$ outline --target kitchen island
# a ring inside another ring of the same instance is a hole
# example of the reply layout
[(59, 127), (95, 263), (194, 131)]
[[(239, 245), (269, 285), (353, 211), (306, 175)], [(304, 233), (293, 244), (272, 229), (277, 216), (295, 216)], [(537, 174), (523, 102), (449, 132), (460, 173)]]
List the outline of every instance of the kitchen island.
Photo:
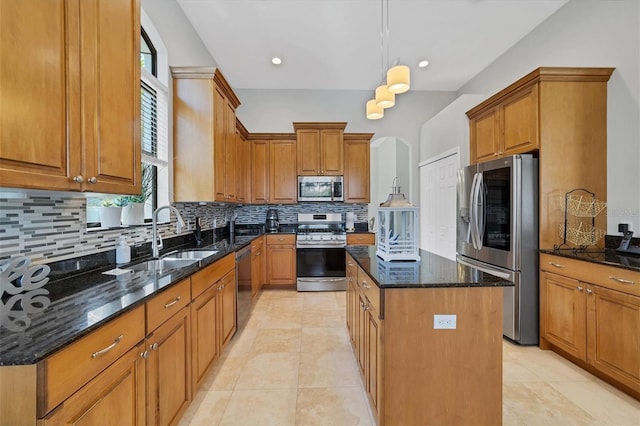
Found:
[(347, 326), (372, 407), (380, 425), (473, 424), (502, 424), (502, 329), (503, 287), (513, 283), (421, 250), (419, 262), (384, 261), (376, 256), (374, 247), (351, 247), (347, 247)]

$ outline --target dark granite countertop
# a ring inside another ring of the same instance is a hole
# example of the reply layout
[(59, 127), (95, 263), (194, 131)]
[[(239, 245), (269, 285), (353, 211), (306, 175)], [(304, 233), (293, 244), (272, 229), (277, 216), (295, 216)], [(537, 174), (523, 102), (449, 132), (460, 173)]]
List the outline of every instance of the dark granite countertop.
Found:
[(559, 249), (539, 249), (540, 253), (549, 254), (578, 260), (601, 264), (630, 270), (640, 272), (640, 256), (628, 255), (618, 252), (614, 249), (589, 250), (569, 248), (563, 248)]
[[(3, 298), (0, 313), (0, 365), (21, 365), (34, 364), (99, 327), (111, 319), (138, 306), (165, 289), (189, 276), (200, 269), (247, 245), (258, 236), (238, 236), (231, 240), (228, 236), (197, 249), (212, 249), (219, 250), (216, 254), (184, 268), (156, 273), (152, 271), (137, 271), (116, 277), (102, 273), (116, 267), (114, 264), (70, 277), (52, 280), (40, 289)], [(127, 265), (122, 265), (120, 269), (126, 269)], [(179, 247), (185, 249), (195, 247)]]
[(364, 271), (375, 281), (380, 288), (388, 289), (397, 288), (425, 288), (514, 286), (512, 282), (503, 279), (470, 267), (465, 266), (451, 260), (420, 249), (420, 261), (386, 261), (376, 256), (376, 246), (348, 246), (347, 251)]

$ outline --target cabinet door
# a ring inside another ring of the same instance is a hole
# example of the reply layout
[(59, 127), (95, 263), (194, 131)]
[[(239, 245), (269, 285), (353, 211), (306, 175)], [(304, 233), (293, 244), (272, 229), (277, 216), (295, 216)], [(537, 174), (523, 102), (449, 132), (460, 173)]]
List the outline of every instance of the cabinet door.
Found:
[(232, 337), (236, 329), (236, 278), (235, 271), (229, 271), (222, 279), (220, 285), (220, 329), (221, 333), (220, 337), (222, 346), (224, 347)]
[(66, 400), (44, 419), (41, 424), (46, 425), (80, 424), (139, 425), (145, 425), (145, 384), (144, 343), (140, 343), (121, 357), (101, 373)]
[(320, 131), (320, 136), (321, 144), (319, 153), (320, 157), (321, 171), (321, 175), (343, 175), (343, 131), (336, 129), (326, 129)]
[(34, 188), (65, 190), (80, 190), (81, 184), (73, 182), (73, 177), (81, 173), (81, 155), (79, 127), (76, 119), (75, 127), (67, 126), (67, 114), (75, 116), (80, 115), (79, 94), (80, 79), (77, 52), (70, 45), (79, 41), (77, 31), (71, 31), (78, 27), (77, 11), (64, 0), (39, 1), (29, 0), (4, 1), (0, 3), (0, 53), (3, 59), (0, 63), (0, 183), (7, 187)]
[(253, 140), (251, 144), (251, 202), (254, 204), (265, 204), (269, 202), (269, 145), (267, 141), (263, 140)]
[(368, 138), (363, 140), (344, 140), (344, 202), (355, 203), (370, 203), (370, 142)]
[(503, 135), (502, 147), (499, 153), (501, 155), (510, 155), (521, 153), (529, 152), (539, 147), (538, 127), (538, 85), (534, 85), (514, 94), (502, 103), (501, 107)]
[(268, 202), (276, 204), (294, 204), (297, 200), (297, 187), (296, 164), (296, 143), (292, 140), (272, 140), (268, 142), (270, 146), (269, 153), (269, 195)]
[(216, 324), (218, 320), (218, 292), (216, 286), (211, 286), (202, 294), (195, 299), (191, 305), (192, 335), (192, 369), (193, 395), (200, 386), (207, 373), (220, 354), (220, 349), (219, 340), (217, 335)]
[(380, 395), (379, 380), (381, 367), (380, 363), (382, 350), (381, 343), (381, 328), (377, 313), (367, 305), (366, 316), (367, 321), (366, 330), (366, 371), (365, 378), (367, 390), (376, 416), (378, 418), (379, 409)]
[(366, 354), (367, 350), (366, 343), (366, 337), (368, 322), (367, 314), (365, 310), (366, 304), (366, 298), (362, 293), (358, 292), (357, 320), (356, 320), (358, 329), (356, 334), (357, 346), (356, 350), (358, 363), (361, 371), (365, 380), (365, 387), (366, 385)]
[(189, 308), (187, 306), (159, 327), (146, 339), (149, 355), (146, 372), (147, 380), (147, 423), (162, 426), (176, 423), (191, 401), (191, 362)]
[(235, 162), (237, 167), (236, 184), (236, 201), (239, 203), (245, 203), (249, 201), (247, 197), (248, 192), (248, 188), (250, 165), (250, 156), (251, 158), (249, 142), (243, 138), (238, 130), (235, 134), (236, 158)]
[(296, 131), (297, 143), (297, 175), (321, 175), (321, 159), (320, 155), (321, 147), (321, 140), (320, 131), (316, 129), (305, 129)]
[(264, 247), (264, 237), (259, 237), (259, 241), (254, 241), (252, 244), (252, 261), (251, 266), (252, 274), (251, 279), (252, 297), (257, 295), (263, 285), (265, 273), (264, 268), (265, 264), (264, 261), (266, 254)]
[(296, 253), (295, 246), (285, 245), (267, 245), (267, 284), (287, 284), (296, 285)]
[(635, 390), (640, 390), (640, 297), (635, 296), (593, 285), (587, 284), (587, 362), (616, 380)]
[(236, 182), (239, 171), (237, 156), (235, 123), (236, 123), (235, 111), (231, 105), (227, 102), (225, 105), (225, 122), (225, 141), (226, 150), (225, 161), (225, 197), (226, 201), (231, 202), (237, 201), (236, 192)]
[(219, 88), (215, 86), (213, 105), (214, 109), (213, 116), (213, 152), (214, 160), (213, 164), (214, 186), (214, 200), (223, 202), (226, 201), (225, 182), (225, 167), (227, 151), (227, 103), (223, 94)]
[(499, 116), (498, 108), (497, 107), (487, 111), (471, 120), (470, 121), (470, 145), (471, 157), (470, 159), (472, 163), (478, 163), (489, 160), (494, 158), (500, 150), (500, 139)]
[(586, 328), (585, 323), (586, 313), (584, 285), (576, 280), (543, 271), (540, 278), (540, 305), (542, 309), (540, 315), (541, 336), (548, 341), (576, 357), (582, 360), (586, 359)]
[(140, 103), (140, 29), (139, 2), (135, 0), (92, 0), (79, 2), (80, 13), (81, 107), (81, 135), (85, 153), (83, 174), (86, 180), (85, 189), (96, 192), (131, 194), (140, 194), (141, 189)]

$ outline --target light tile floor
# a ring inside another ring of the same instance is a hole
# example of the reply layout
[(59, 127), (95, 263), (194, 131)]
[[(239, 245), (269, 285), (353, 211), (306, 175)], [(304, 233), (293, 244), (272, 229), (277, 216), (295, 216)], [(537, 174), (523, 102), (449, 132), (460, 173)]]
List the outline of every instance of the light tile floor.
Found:
[[(298, 292), (283, 290), (266, 290), (259, 296), (247, 325), (231, 341), (201, 387), (181, 421), (180, 425), (374, 425), (345, 324), (345, 292)], [(640, 403), (550, 351), (542, 351), (535, 347), (522, 347), (504, 342), (503, 425), (640, 425)]]

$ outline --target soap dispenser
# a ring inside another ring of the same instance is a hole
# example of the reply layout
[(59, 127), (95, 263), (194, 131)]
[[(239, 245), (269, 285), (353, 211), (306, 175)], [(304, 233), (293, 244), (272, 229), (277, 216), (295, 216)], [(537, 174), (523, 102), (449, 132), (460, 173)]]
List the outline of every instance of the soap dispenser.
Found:
[(126, 239), (124, 236), (120, 236), (117, 241), (116, 250), (116, 264), (123, 264), (131, 262), (131, 250), (129, 246), (126, 241)]

